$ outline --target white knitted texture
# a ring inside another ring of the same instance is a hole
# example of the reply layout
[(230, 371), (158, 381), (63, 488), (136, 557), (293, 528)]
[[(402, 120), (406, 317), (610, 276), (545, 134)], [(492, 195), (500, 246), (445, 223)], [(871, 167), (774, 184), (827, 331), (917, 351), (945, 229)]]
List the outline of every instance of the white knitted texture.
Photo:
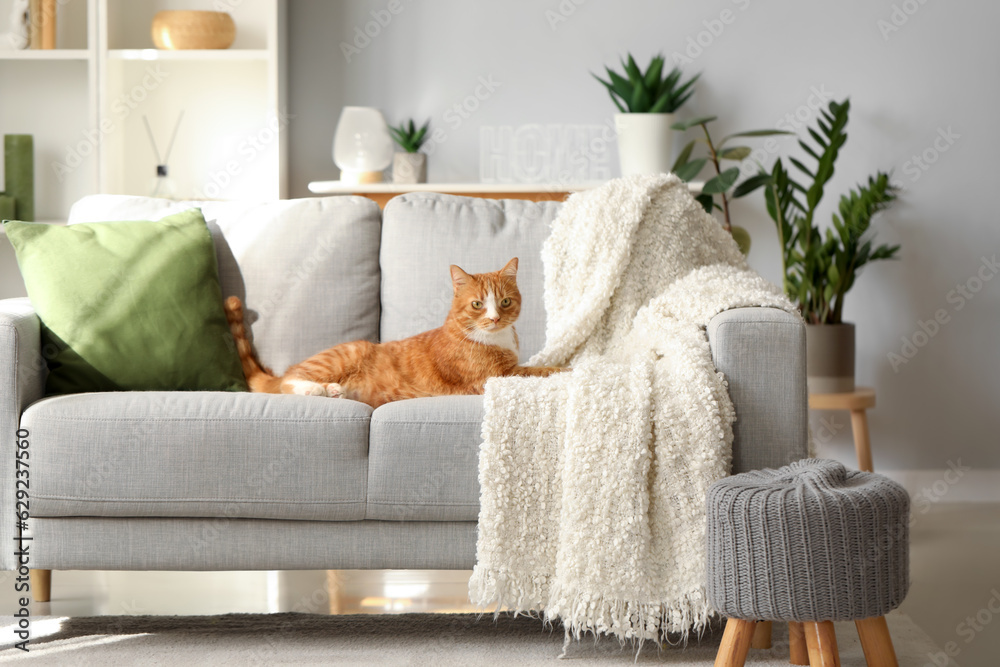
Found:
[(494, 378), (487, 382), (480, 462), (481, 504), (476, 568), (470, 583), (470, 600), (485, 607), (497, 603), (514, 610), (540, 612), (567, 625), (567, 640), (587, 632), (611, 633), (624, 641), (702, 629), (712, 613), (705, 596), (705, 495), (710, 484), (729, 473), (734, 413), (724, 379), (712, 363), (705, 327), (714, 315), (729, 308), (764, 305), (796, 312), (776, 287), (748, 269), (735, 243), (714, 218), (706, 214), (675, 176), (633, 176), (569, 198), (543, 248), (547, 334), (546, 347), (531, 360), (536, 364), (571, 364), (573, 371), (544, 378)]

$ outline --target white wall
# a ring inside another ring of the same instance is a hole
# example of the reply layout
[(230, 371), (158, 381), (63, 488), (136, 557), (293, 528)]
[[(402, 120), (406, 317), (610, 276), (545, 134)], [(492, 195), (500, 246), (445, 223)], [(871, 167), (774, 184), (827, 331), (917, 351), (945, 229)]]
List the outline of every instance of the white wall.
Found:
[[(693, 39), (707, 44), (685, 71), (704, 73), (696, 95), (681, 112), (686, 115), (719, 114), (718, 132), (773, 126), (808, 103), (816, 89), (853, 100), (849, 139), (825, 204), (829, 210), (839, 193), (877, 169), (892, 169), (907, 189), (903, 202), (879, 222), (881, 240), (902, 243), (902, 260), (869, 267), (847, 300), (846, 319), (858, 323), (858, 380), (878, 387), (878, 407), (870, 413), (876, 469), (946, 469), (949, 461), (984, 468), (1000, 468), (1000, 355), (996, 343), (1000, 329), (1000, 279), (989, 282), (959, 309), (953, 289), (977, 275), (984, 258), (1000, 254), (1000, 234), (992, 191), (1000, 134), (997, 125), (1000, 6), (988, 2), (907, 0), (848, 1), (833, 3), (752, 0), (695, 2), (548, 0), (402, 2), (402, 10), (348, 63), (339, 46), (389, 5), (388, 0), (354, 1), (290, 0), (291, 187), (293, 196), (306, 196), (308, 181), (336, 178), (329, 143), (342, 105), (378, 105), (392, 123), (412, 115), (449, 130), (447, 139), (430, 159), (431, 181), (475, 181), (479, 173), (479, 128), (484, 125), (606, 124), (615, 110), (604, 89), (589, 76), (630, 50), (644, 63), (656, 51), (683, 52)], [(737, 202), (734, 217), (753, 234), (752, 264), (772, 281), (779, 278), (779, 255), (772, 225), (759, 198)], [(941, 308), (950, 319), (909, 362), (894, 371), (887, 357)], [(492, 77), (501, 86), (456, 130), (442, 114), (475, 90), (479, 77)], [(852, 461), (848, 416), (830, 412), (839, 433), (819, 445), (821, 454)], [(935, 163), (922, 172), (908, 160), (926, 150)], [(891, 27), (894, 15), (900, 29), (884, 34), (879, 22)], [(553, 27), (549, 20), (561, 10), (568, 16)], [(951, 131), (951, 144), (936, 138)], [(716, 22), (725, 10), (729, 25)]]
[(0, 299), (26, 296), (26, 290), (20, 273), (18, 269), (13, 249), (7, 240), (5, 234), (0, 233)]

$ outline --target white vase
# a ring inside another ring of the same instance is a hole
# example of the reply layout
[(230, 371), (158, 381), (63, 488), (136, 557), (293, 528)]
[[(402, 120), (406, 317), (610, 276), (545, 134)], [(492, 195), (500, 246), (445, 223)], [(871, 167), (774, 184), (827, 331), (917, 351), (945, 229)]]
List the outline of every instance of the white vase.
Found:
[(339, 119), (333, 143), (333, 161), (341, 170), (341, 180), (354, 183), (377, 182), (382, 180), (381, 172), (389, 166), (393, 158), (394, 146), (384, 118), (378, 109), (363, 107), (344, 107)]
[(619, 156), (622, 176), (669, 172), (672, 165), (672, 141), (673, 131), (670, 126), (674, 123), (674, 113), (622, 113), (615, 115), (615, 123), (618, 139)]
[(414, 184), (427, 182), (427, 158), (426, 154), (418, 152), (414, 153), (402, 152), (398, 152), (394, 154), (392, 177), (393, 183), (402, 184)]

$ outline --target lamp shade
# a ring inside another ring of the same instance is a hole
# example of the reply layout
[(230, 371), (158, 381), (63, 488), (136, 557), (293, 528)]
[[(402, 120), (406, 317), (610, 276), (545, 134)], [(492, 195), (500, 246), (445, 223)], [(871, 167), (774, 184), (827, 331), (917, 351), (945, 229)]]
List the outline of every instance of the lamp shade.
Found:
[(387, 168), (392, 161), (394, 150), (393, 142), (384, 118), (379, 110), (374, 108), (347, 106), (342, 110), (335, 133), (333, 145), (333, 161), (341, 170), (341, 180), (351, 182), (368, 182), (381, 180), (381, 171)]

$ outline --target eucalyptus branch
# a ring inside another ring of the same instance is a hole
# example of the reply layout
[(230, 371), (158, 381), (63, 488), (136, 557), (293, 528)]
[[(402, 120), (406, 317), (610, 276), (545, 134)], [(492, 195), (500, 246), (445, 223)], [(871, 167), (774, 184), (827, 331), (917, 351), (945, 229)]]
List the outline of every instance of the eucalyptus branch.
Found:
[[(711, 160), (715, 168), (717, 176), (721, 175), (722, 171), (720, 165), (717, 152), (712, 140), (707, 125), (707, 121), (700, 124), (704, 132)], [(724, 220), (723, 227), (726, 231), (731, 233), (732, 227), (730, 217), (728, 198), (724, 189), (721, 193), (722, 205)]]
[[(749, 146), (725, 146), (729, 140), (739, 137), (760, 137), (790, 133), (778, 130), (755, 130), (730, 134), (717, 143), (711, 137), (708, 124), (716, 120), (716, 116), (705, 116), (674, 123), (671, 128), (683, 132), (700, 124), (705, 137), (692, 140), (683, 148), (671, 170), (683, 181), (687, 182), (696, 177), (710, 159), (715, 170), (715, 176), (707, 180), (696, 198), (706, 211), (711, 214), (716, 208), (723, 212), (722, 228), (731, 233), (744, 254), (749, 253), (750, 239), (748, 232), (741, 227), (733, 225), (731, 219), (730, 200), (744, 196), (765, 185), (770, 177), (766, 174), (754, 175), (737, 184), (741, 171), (738, 165), (723, 170), (722, 161), (727, 159), (740, 164), (751, 155), (752, 151)], [(707, 157), (691, 157), (697, 142), (704, 142), (707, 147)], [(721, 205), (715, 202), (716, 194), (721, 199)]]

